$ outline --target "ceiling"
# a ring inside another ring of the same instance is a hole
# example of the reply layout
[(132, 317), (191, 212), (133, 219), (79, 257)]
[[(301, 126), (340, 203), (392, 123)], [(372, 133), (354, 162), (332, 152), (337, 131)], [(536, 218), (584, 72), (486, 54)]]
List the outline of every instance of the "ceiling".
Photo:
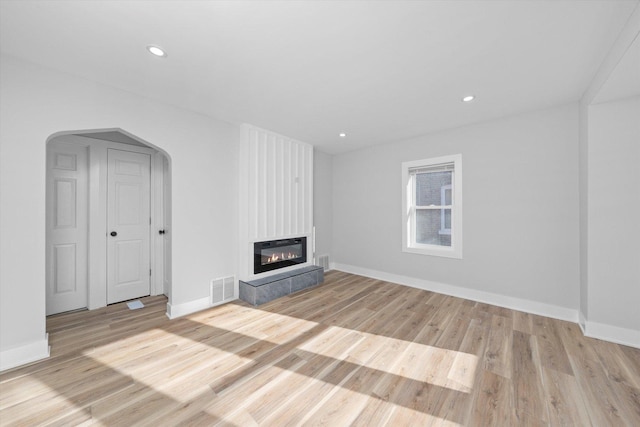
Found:
[(97, 132), (79, 133), (74, 135), (83, 137), (101, 140), (121, 143), (125, 144), (146, 147), (150, 146), (141, 142), (129, 136), (121, 130), (110, 130), (108, 131)]
[[(235, 123), (249, 123), (313, 144), (326, 153), (338, 153), (513, 114), (577, 101), (587, 87), (639, 0), (545, 1), (280, 1), (0, 1), (0, 48), (2, 52), (176, 106)], [(152, 57), (144, 48), (153, 43), (167, 50), (167, 58)], [(471, 93), (477, 96), (472, 103), (462, 103), (460, 98)]]
[(601, 103), (623, 98), (640, 95), (640, 35), (637, 36), (620, 61), (616, 66), (604, 84), (599, 90), (592, 103)]

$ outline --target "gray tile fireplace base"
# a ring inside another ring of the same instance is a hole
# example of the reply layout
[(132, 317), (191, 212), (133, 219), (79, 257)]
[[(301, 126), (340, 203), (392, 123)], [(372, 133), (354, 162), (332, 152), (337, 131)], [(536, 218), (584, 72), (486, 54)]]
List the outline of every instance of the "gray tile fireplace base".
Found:
[(255, 306), (260, 305), (280, 297), (320, 284), (324, 281), (324, 271), (322, 267), (316, 266), (309, 266), (298, 269), (278, 274), (267, 277), (250, 281), (239, 281), (239, 298), (244, 301)]

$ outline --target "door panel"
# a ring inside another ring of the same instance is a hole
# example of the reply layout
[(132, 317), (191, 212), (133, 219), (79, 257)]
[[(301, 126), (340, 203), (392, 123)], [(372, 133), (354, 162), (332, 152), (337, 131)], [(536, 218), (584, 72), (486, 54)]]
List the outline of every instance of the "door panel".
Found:
[(49, 315), (87, 307), (87, 287), (88, 191), (87, 147), (57, 142), (51, 142), (48, 147), (47, 164), (47, 250), (46, 254), (47, 272), (46, 280), (47, 284), (46, 314)]
[(54, 178), (54, 193), (53, 197), (54, 209), (54, 229), (69, 228), (76, 228), (77, 197), (77, 190), (76, 186), (77, 182), (77, 178)]
[(144, 250), (143, 246), (144, 242), (141, 240), (123, 240), (115, 243), (115, 261), (117, 264), (115, 269), (117, 276), (116, 281), (119, 286), (126, 285), (142, 280), (140, 267), (138, 266), (144, 262)]
[(107, 303), (113, 303), (148, 295), (150, 292), (150, 155), (110, 149), (108, 153), (107, 222)]
[(116, 205), (114, 210), (115, 218), (115, 224), (119, 226), (137, 226), (144, 222), (140, 215), (148, 214), (148, 209), (147, 211), (140, 205), (142, 201), (141, 196), (145, 190), (142, 183), (131, 183), (115, 182), (115, 201)]
[(53, 287), (55, 294), (60, 295), (66, 293), (73, 293), (78, 290), (76, 274), (76, 256), (77, 258), (76, 244), (71, 243), (69, 244), (61, 244), (53, 246), (53, 265), (54, 269), (53, 276), (54, 280)]

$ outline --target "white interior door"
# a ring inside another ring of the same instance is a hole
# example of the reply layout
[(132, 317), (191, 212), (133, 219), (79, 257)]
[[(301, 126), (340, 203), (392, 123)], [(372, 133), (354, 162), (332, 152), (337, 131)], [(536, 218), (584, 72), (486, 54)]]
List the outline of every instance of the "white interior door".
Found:
[(150, 289), (150, 155), (146, 154), (109, 149), (107, 156), (107, 282), (107, 303), (109, 304), (149, 295)]
[(48, 146), (47, 161), (47, 205), (46, 300), (46, 314), (49, 315), (87, 307), (87, 257), (88, 235), (88, 185), (87, 146), (52, 142)]

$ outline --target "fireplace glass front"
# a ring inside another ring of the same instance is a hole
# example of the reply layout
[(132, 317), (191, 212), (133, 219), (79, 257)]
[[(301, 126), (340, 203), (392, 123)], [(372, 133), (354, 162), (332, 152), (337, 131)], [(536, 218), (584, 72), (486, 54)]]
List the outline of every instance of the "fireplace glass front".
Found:
[(286, 239), (258, 242), (254, 242), (254, 274), (270, 271), (298, 264), (302, 264), (307, 261), (306, 246), (306, 237)]

